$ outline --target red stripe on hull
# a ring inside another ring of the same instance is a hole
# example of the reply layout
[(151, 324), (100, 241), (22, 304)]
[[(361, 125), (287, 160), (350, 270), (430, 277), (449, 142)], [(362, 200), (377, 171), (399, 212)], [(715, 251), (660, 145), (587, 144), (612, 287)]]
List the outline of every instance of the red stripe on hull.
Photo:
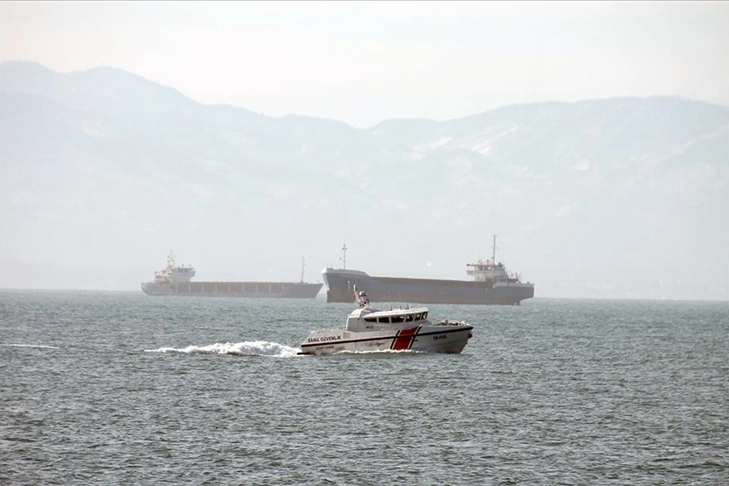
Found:
[(420, 325), (418, 327), (400, 330), (394, 340), (391, 349), (394, 350), (405, 350), (410, 349), (415, 336), (420, 328)]

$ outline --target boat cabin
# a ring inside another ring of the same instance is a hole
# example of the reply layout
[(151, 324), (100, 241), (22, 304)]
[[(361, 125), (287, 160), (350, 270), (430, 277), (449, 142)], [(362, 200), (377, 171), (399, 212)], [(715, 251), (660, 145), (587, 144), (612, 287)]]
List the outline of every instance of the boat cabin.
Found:
[(417, 308), (390, 310), (385, 311), (368, 307), (354, 310), (348, 317), (346, 329), (350, 331), (370, 331), (388, 329), (410, 328), (421, 325), (425, 325), (429, 323), (427, 320), (429, 310), (426, 308)]

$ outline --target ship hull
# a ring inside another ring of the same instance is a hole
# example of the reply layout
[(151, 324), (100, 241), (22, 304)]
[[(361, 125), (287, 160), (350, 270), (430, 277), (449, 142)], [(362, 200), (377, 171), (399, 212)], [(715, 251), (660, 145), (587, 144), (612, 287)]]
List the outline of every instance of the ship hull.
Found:
[(353, 332), (341, 329), (315, 332), (301, 345), (301, 354), (326, 355), (344, 352), (377, 352), (394, 350), (399, 351), (412, 351), (434, 353), (460, 354), (466, 345), (472, 334), (473, 326), (459, 325), (461, 326), (423, 326), (407, 329), (366, 332)]
[(353, 292), (354, 285), (359, 290), (364, 290), (372, 301), (381, 302), (439, 304), (504, 305), (518, 305), (521, 301), (534, 297), (534, 285), (529, 283), (520, 283), (498, 284), (491, 287), (483, 282), (389, 277), (374, 277), (360, 271), (328, 268), (323, 271), (323, 279), (328, 289), (326, 293), (327, 302), (336, 302), (349, 303), (355, 300)]
[(146, 282), (141, 285), (141, 289), (146, 295), (159, 296), (175, 295), (188, 296), (207, 296), (265, 298), (315, 298), (324, 284), (318, 283), (265, 282), (181, 282), (163, 285), (152, 282)]

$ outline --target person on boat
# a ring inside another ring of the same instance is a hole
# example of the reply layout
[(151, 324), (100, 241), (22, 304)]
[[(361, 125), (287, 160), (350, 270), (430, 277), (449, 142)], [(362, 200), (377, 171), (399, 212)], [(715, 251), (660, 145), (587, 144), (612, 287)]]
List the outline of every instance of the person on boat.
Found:
[(369, 306), (369, 299), (365, 291), (360, 291), (358, 301), (359, 299), (359, 306), (361, 307), (365, 307)]

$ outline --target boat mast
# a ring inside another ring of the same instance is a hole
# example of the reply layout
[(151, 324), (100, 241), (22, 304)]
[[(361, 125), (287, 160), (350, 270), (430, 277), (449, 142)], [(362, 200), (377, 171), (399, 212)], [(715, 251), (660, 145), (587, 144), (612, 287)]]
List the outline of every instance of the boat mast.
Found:
[(495, 265), (496, 265), (495, 257), (496, 251), (496, 243), (497, 235), (494, 234), (493, 236), (493, 240), (492, 259), (492, 264)]
[(346, 269), (346, 251), (347, 249), (346, 244), (343, 244), (342, 251), (343, 252), (342, 259), (343, 269)]
[(303, 283), (304, 281), (304, 274), (305, 260), (303, 256), (302, 257), (302, 265), (300, 282)]

